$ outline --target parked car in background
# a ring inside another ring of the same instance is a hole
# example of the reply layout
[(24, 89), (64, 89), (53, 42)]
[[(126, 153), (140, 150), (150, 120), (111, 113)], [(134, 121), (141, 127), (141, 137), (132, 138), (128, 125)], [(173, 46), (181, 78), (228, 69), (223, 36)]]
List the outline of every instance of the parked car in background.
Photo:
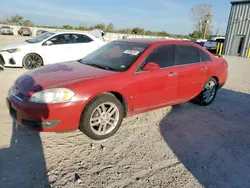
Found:
[(81, 59), (77, 61), (66, 62), (42, 67), (28, 72), (17, 79), (9, 91), (7, 102), (12, 118), (19, 123), (33, 130), (49, 132), (57, 132), (72, 131), (78, 128), (91, 138), (97, 140), (105, 139), (113, 135), (121, 125), (123, 118), (152, 110), (193, 100), (201, 105), (206, 106), (212, 103), (216, 96), (217, 90), (226, 83), (228, 75), (228, 66), (226, 60), (221, 57), (215, 57), (205, 49), (192, 42), (171, 40), (149, 39), (126, 39), (122, 40), (110, 42)]
[(32, 36), (32, 32), (30, 28), (26, 27), (22, 27), (18, 30), (18, 34), (22, 36)]
[(13, 28), (12, 28), (8, 26), (1, 26), (0, 29), (0, 34), (3, 35), (13, 35)]
[(225, 37), (214, 37), (209, 40), (205, 42), (204, 46), (207, 50), (212, 51), (216, 50), (217, 46), (217, 43), (224, 43), (225, 39)]
[(38, 36), (48, 31), (42, 30), (38, 30), (36, 34), (36, 36)]
[(7, 45), (0, 49), (0, 54), (3, 58), (5, 63), (4, 66), (13, 67), (24, 67), (27, 69), (31, 69), (39, 67), (45, 65), (67, 61), (70, 61), (80, 59), (101, 46), (105, 44), (102, 40), (88, 34), (84, 34), (79, 32), (63, 31), (56, 31), (54, 32), (47, 32), (40, 35), (34, 38), (13, 44)]
[(204, 47), (205, 42), (194, 42), (197, 44), (203, 47)]

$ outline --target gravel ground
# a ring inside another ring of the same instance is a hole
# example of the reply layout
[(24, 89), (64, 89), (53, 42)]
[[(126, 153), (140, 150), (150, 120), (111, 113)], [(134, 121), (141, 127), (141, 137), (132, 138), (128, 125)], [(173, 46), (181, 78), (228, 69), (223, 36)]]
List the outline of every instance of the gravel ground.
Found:
[(19, 187), (28, 188), (51, 187), (98, 187), (163, 187), (180, 188), (219, 187), (228, 188), (249, 187), (250, 183), (249, 175), (250, 171), (250, 142), (249, 138), (250, 130), (250, 95), (250, 60), (236, 57), (227, 57), (229, 65), (229, 76), (228, 83), (218, 92), (217, 97), (213, 104), (208, 107), (203, 107), (190, 103), (175, 106), (161, 109), (123, 120), (123, 124), (117, 133), (109, 139), (101, 142), (92, 141), (79, 131), (67, 133), (35, 133), (14, 124), (9, 116), (5, 103), (5, 98), (8, 89), (14, 80), (26, 70), (20, 69), (4, 69), (0, 74), (0, 184), (0, 188), (12, 188)]

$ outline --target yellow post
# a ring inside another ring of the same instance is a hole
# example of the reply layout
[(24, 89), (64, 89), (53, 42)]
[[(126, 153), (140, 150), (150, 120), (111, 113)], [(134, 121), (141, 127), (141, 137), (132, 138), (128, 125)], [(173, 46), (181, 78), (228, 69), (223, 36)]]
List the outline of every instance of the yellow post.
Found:
[(219, 52), (219, 49), (220, 43), (217, 43), (216, 46), (216, 54), (220, 53)]
[(223, 43), (221, 43), (220, 46), (219, 55), (222, 55), (223, 45)]
[(250, 48), (249, 46), (248, 51), (247, 58), (250, 58)]

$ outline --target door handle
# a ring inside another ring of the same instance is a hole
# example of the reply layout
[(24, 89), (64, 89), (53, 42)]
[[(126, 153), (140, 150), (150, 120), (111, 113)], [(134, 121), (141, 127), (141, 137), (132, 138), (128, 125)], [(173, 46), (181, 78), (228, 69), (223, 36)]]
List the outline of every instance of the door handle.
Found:
[(202, 67), (201, 69), (202, 71), (206, 71), (207, 69), (207, 67)]
[(170, 77), (177, 76), (177, 73), (176, 72), (172, 72), (167, 75)]

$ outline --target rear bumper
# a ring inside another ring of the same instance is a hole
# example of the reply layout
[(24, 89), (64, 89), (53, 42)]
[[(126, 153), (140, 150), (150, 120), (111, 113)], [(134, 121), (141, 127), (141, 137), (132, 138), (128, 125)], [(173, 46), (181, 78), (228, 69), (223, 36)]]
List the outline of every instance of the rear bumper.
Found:
[(78, 129), (81, 115), (84, 105), (80, 102), (76, 102), (61, 104), (39, 104), (31, 103), (27, 101), (22, 101), (18, 99), (10, 92), (6, 100), (10, 115), (13, 119), (15, 121), (24, 126), (28, 128), (36, 131), (49, 132), (61, 132), (72, 131)]
[(226, 83), (228, 78), (228, 67), (225, 72), (219, 77), (219, 89), (223, 87)]

